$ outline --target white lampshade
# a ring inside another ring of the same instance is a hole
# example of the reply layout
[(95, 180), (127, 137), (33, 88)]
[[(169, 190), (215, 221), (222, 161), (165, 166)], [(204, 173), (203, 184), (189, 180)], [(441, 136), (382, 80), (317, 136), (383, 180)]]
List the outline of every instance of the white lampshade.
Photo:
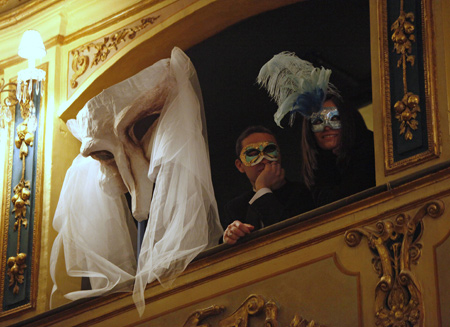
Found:
[(41, 36), (38, 31), (34, 30), (27, 30), (23, 35), (19, 46), (18, 55), (23, 58), (28, 59), (38, 59), (44, 57), (46, 54), (46, 50)]

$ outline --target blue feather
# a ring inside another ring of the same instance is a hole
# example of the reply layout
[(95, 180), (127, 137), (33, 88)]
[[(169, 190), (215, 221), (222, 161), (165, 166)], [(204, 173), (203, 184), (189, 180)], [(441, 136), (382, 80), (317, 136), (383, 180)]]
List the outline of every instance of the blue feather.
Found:
[(323, 103), (324, 97), (324, 92), (321, 88), (317, 88), (312, 92), (306, 92), (299, 95), (294, 103), (291, 112), (300, 112), (303, 116), (310, 117), (312, 113), (320, 111)]

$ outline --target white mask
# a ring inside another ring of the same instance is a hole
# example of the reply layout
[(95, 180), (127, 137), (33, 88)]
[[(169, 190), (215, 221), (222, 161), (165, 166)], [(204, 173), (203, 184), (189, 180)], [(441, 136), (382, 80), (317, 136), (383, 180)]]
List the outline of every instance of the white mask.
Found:
[(80, 151), (83, 156), (90, 156), (101, 162), (101, 174), (100, 185), (107, 194), (114, 195), (128, 191), (131, 195), (133, 216), (140, 221), (147, 218), (152, 196), (153, 184), (147, 177), (150, 159), (148, 146), (170, 89), (171, 83), (168, 59), (164, 59), (128, 79), (109, 88), (90, 100), (78, 114), (77, 118), (82, 144)]

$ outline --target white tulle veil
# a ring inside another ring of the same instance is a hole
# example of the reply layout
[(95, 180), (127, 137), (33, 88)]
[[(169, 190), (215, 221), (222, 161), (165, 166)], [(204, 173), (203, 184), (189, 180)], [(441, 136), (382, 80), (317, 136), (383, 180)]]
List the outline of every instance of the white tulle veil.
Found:
[[(133, 298), (141, 315), (145, 307), (144, 292), (147, 284), (156, 280), (168, 286), (201, 251), (217, 243), (222, 233), (211, 180), (204, 114), (201, 93), (195, 70), (188, 57), (179, 48), (174, 48), (170, 60), (170, 73), (176, 84), (170, 91), (165, 103), (148, 150), (152, 154), (148, 170), (148, 182), (154, 185), (147, 227), (143, 239), (139, 256), (136, 261), (135, 244), (136, 228), (123, 195), (113, 196), (105, 194), (99, 185), (102, 175), (99, 161), (79, 155), (67, 171), (54, 219), (53, 226), (58, 233), (52, 249), (50, 273), (54, 283), (53, 292), (57, 289), (56, 280), (56, 263), (62, 250), (64, 254), (67, 274), (74, 277), (89, 277), (92, 289), (72, 292), (64, 295), (71, 300), (101, 295), (111, 292), (133, 290)], [(76, 121), (67, 124), (75, 136), (80, 135)]]

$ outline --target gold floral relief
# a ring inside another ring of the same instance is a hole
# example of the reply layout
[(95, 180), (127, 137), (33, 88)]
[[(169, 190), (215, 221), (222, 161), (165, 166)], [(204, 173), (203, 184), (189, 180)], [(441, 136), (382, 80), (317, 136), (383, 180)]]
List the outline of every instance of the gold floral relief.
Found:
[[(9, 101), (3, 100), (2, 104), (8, 105), (12, 115), (10, 132), (7, 141), (6, 165), (5, 170), (6, 174), (4, 183), (3, 208), (1, 223), (2, 238), (1, 251), (2, 264), (1, 269), (0, 302), (4, 305), (0, 311), (0, 317), (16, 314), (36, 306), (39, 259), (40, 235), (42, 188), (43, 142), (45, 118), (45, 106), (46, 92), (43, 88), (42, 82), (33, 81), (7, 83), (2, 90), (9, 85), (7, 90)], [(16, 104), (20, 109), (20, 115), (16, 114)], [(48, 63), (42, 66), (48, 72)], [(35, 106), (33, 100), (37, 101)]]
[(110, 35), (105, 37), (100, 41), (96, 42), (92, 42), (70, 52), (72, 59), (71, 67), (73, 72), (70, 82), (71, 88), (76, 88), (79, 84), (77, 80), (81, 76), (88, 70), (89, 66), (92, 67), (97, 66), (101, 63), (106, 61), (115, 51), (118, 51), (120, 45), (134, 39), (138, 33), (154, 23), (160, 16), (143, 18), (138, 25), (117, 31)]
[(22, 162), (22, 175), (20, 181), (14, 188), (14, 194), (11, 199), (13, 206), (12, 212), (15, 214), (14, 232), (17, 232), (17, 255), (8, 258), (7, 263), (8, 268), (7, 273), (9, 280), (9, 287), (13, 287), (13, 294), (19, 294), (19, 284), (23, 284), (24, 280), (24, 269), (27, 267), (25, 263), (26, 253), (22, 253), (20, 249), (21, 228), (28, 228), (27, 209), (30, 205), (30, 200), (31, 193), (29, 180), (25, 180), (25, 159), (28, 154), (28, 147), (33, 145), (34, 138), (34, 134), (28, 131), (26, 120), (16, 127), (17, 135), (15, 141), (16, 147), (20, 150), (19, 155)]
[(394, 221), (379, 221), (374, 228), (363, 227), (346, 231), (345, 240), (348, 246), (353, 247), (359, 245), (363, 237), (367, 238), (368, 244), (373, 256), (372, 261), (373, 267), (379, 278), (379, 281), (375, 289), (375, 309), (376, 325), (385, 327), (394, 326), (422, 326), (424, 316), (423, 299), (421, 287), (412, 270), (412, 265), (417, 265), (422, 252), (422, 245), (419, 241), (424, 230), (423, 218), (427, 216), (434, 218), (440, 217), (444, 211), (444, 204), (440, 201), (433, 201), (420, 208), (413, 218), (405, 214), (398, 215)]
[[(277, 320), (278, 316), (278, 308), (275, 302), (271, 300), (265, 302), (264, 298), (260, 295), (256, 295), (252, 294), (230, 315), (220, 320), (217, 327), (248, 327), (257, 326), (251, 324), (251, 316), (265, 315), (264, 326), (267, 327), (281, 327)], [(208, 308), (197, 310), (188, 317), (183, 327), (211, 327), (211, 325), (202, 321), (209, 317), (221, 314), (225, 311), (225, 306), (213, 305)], [(291, 327), (324, 327), (324, 326), (317, 324), (313, 320), (308, 321), (296, 314), (289, 325)]]
[(399, 16), (391, 26), (391, 31), (393, 31), (391, 38), (394, 43), (394, 50), (400, 57), (397, 63), (397, 67), (402, 69), (403, 77), (403, 88), (404, 94), (403, 98), (395, 103), (394, 108), (396, 113), (395, 117), (400, 123), (400, 134), (404, 136), (405, 140), (410, 140), (414, 137), (412, 131), (418, 129), (417, 113), (420, 112), (419, 101), (419, 96), (412, 93), (413, 92), (408, 92), (406, 72), (408, 63), (414, 67), (415, 57), (412, 53), (412, 45), (416, 40), (414, 33), (415, 29), (414, 22), (414, 15), (412, 12), (406, 13), (404, 11), (404, 0), (400, 0), (400, 12)]

